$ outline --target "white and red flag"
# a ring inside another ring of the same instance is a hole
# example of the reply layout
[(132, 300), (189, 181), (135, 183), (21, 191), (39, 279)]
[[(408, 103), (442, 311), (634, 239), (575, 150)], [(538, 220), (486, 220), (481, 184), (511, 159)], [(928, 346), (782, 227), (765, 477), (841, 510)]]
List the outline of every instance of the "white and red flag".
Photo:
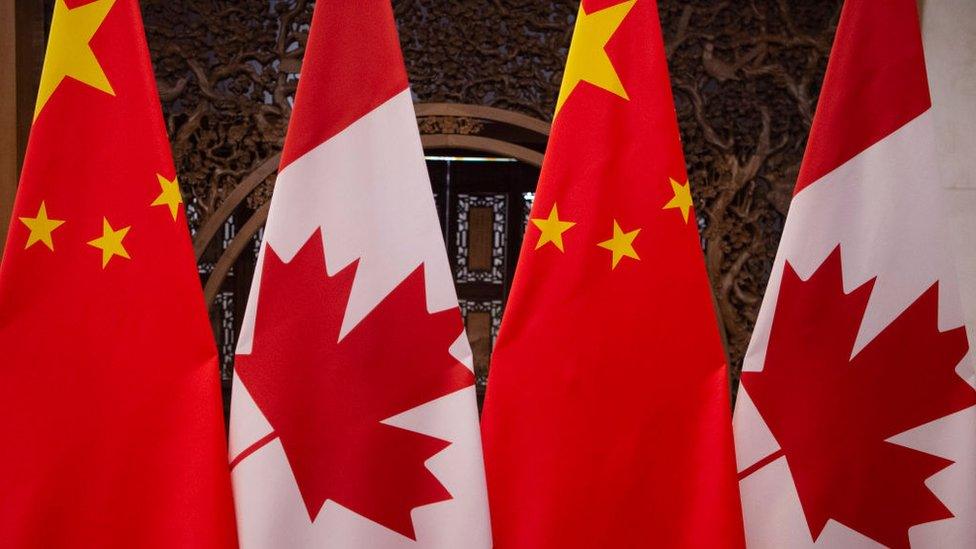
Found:
[(934, 125), (915, 0), (850, 0), (845, 2), (812, 130), (772, 274), (745, 363), (735, 416), (736, 451), (748, 546), (755, 547), (974, 547), (976, 538), (976, 381), (958, 297), (934, 145), (937, 129)]
[(489, 547), (490, 533), (470, 351), (464, 332), (428, 177), (390, 2), (386, 0), (327, 0), (316, 4), (302, 74), (238, 348), (230, 433), (230, 455), (241, 546), (246, 547)]

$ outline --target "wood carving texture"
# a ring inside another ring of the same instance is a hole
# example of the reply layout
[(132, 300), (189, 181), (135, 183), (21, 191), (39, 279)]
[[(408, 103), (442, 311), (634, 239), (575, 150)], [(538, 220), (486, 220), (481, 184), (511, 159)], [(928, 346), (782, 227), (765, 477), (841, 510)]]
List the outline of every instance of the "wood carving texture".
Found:
[[(842, 0), (659, 0), (677, 110), (709, 268), (734, 370), (738, 371), (764, 290), (808, 132)], [(143, 0), (143, 13), (177, 168), (194, 212), (190, 223), (197, 229), (242, 179), (281, 148), (314, 3), (306, 0), (221, 0), (201, 1)], [(474, 0), (394, 0), (394, 6), (414, 97), (417, 101), (469, 103), (514, 110), (546, 121), (551, 117), (578, 3), (574, 1)], [(267, 200), (274, 181), (273, 175), (248, 198), (247, 209), (256, 209)]]

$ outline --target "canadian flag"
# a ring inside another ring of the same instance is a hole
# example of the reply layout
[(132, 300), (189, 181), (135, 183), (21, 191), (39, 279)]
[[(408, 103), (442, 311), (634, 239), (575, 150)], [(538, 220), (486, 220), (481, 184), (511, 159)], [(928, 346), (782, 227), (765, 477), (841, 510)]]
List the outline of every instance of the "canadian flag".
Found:
[(774, 267), (744, 366), (735, 415), (736, 447), (747, 542), (751, 547), (974, 547), (976, 540), (976, 380), (956, 284), (934, 145), (937, 131), (931, 105), (915, 0), (848, 0), (844, 5), (818, 108)]
[(490, 531), (471, 360), (432, 194), (389, 0), (327, 0), (316, 4), (298, 92), (238, 347), (230, 427), (230, 456), (240, 541), (242, 547), (490, 547)]

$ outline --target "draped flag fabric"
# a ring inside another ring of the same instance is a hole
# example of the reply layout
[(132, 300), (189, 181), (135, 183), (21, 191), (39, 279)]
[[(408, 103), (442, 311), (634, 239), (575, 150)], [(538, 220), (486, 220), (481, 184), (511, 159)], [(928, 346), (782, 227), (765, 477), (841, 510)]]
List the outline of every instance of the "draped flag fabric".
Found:
[(742, 527), (735, 478), (728, 376), (712, 301), (679, 138), (656, 3), (652, 0), (585, 1), (578, 14), (548, 147), (517, 272), (493, 356), (483, 419), (483, 431), (495, 543), (498, 548), (640, 547), (741, 547)]
[(915, 0), (848, 0), (844, 5), (817, 111), (776, 260), (744, 366), (735, 417), (736, 444), (747, 541), (750, 547), (974, 547), (976, 534), (976, 378), (957, 291), (934, 145), (935, 132)]
[(491, 544), (470, 349), (465, 336), (430, 185), (390, 2), (386, 0), (320, 0), (316, 5), (298, 91), (239, 343), (233, 390), (230, 453), (241, 546), (246, 547), (457, 547), (484, 548)]
[(211, 548), (234, 547), (235, 530), (221, 408), (216, 350), (208, 321), (141, 20), (137, 0), (56, 0), (32, 127), (0, 274), (0, 426), (4, 439), (0, 456), (0, 547)]

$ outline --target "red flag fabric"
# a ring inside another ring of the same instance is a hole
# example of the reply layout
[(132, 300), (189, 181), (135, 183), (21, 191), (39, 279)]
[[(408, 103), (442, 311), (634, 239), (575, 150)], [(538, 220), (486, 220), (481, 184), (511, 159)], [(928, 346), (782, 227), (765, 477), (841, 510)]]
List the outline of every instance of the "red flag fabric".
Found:
[(214, 345), (203, 299), (136, 0), (56, 1), (34, 119), (0, 274), (0, 420), (5, 441), (0, 456), (0, 546), (19, 547), (234, 547), (235, 533)]
[(803, 163), (768, 286), (745, 361), (735, 415), (735, 432), (747, 543), (752, 547), (838, 547), (871, 546), (973, 547), (976, 532), (976, 374), (965, 331), (950, 249), (935, 143), (938, 129), (932, 112), (915, 0), (858, 0), (844, 4)]
[(237, 352), (231, 416), (230, 448), (241, 546), (245, 547), (373, 547), (488, 548), (491, 544), (471, 358), (436, 211), (390, 2), (386, 0), (320, 0), (316, 4), (300, 81)]
[(550, 139), (517, 272), (493, 356), (482, 423), (495, 544), (499, 548), (634, 547), (738, 547), (744, 543), (734, 473), (728, 379), (681, 149), (656, 4), (651, 0), (607, 1), (585, 0), (578, 15)]

